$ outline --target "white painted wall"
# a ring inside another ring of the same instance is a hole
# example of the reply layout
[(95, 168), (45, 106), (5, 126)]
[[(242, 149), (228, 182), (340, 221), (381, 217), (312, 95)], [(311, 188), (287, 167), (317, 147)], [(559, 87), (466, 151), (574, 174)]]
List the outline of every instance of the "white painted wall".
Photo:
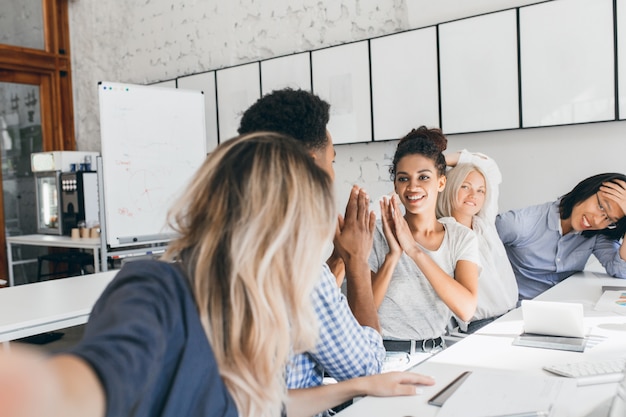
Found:
[[(376, 1), (356, 0), (329, 1), (309, 0), (274, 0), (270, 3), (257, 0), (188, 0), (181, 2), (170, 0), (70, 0), (72, 56), (77, 144), (79, 150), (100, 150), (97, 93), (96, 84), (100, 80), (139, 83), (148, 83), (213, 69), (359, 40), (537, 2), (525, 0), (380, 0)], [(501, 210), (552, 200), (565, 192), (585, 177), (599, 172), (626, 171), (626, 121), (594, 124), (457, 135), (449, 137), (449, 150), (465, 148), (486, 153), (498, 161), (504, 176), (500, 201)], [(396, 142), (337, 145), (336, 172), (338, 204), (342, 208), (352, 183), (363, 184), (374, 198), (392, 190), (388, 170)]]
[[(553, 200), (567, 192), (581, 180), (591, 175), (602, 172), (626, 172), (626, 122), (611, 122), (580, 125), (457, 135), (449, 135), (448, 151), (464, 149), (480, 151), (489, 155), (498, 161), (503, 177), (500, 198), (500, 211)], [(381, 143), (337, 146), (336, 170), (338, 199), (344, 204), (352, 183), (357, 183), (365, 187), (373, 198), (394, 190), (388, 173), (397, 141)]]

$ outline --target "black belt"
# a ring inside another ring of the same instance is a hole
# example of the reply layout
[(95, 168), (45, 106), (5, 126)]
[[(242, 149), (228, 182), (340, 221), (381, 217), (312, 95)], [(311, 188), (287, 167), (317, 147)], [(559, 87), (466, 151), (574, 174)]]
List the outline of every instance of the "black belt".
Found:
[(387, 351), (406, 352), (410, 354), (417, 352), (430, 352), (436, 350), (445, 348), (445, 341), (441, 336), (433, 339), (415, 340), (383, 340), (384, 347)]

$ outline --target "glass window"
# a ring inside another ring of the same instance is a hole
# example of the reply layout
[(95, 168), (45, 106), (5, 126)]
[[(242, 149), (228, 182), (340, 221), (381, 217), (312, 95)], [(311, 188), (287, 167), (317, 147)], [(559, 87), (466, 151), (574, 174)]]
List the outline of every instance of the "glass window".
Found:
[(43, 151), (42, 137), (39, 86), (24, 84), (0, 82), (0, 125), (2, 137), (0, 144), (0, 150), (2, 154), (2, 180), (12, 179), (17, 177), (32, 176), (30, 168), (30, 153)]
[(10, 45), (43, 50), (44, 48), (44, 32), (42, 0), (20, 0), (18, 1), (3, 1), (0, 11), (0, 44)]

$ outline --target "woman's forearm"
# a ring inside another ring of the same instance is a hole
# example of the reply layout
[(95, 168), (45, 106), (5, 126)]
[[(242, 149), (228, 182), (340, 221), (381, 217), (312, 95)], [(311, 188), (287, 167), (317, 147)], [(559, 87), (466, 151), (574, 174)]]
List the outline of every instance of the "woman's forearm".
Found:
[(306, 417), (314, 415), (346, 402), (353, 398), (366, 395), (383, 397), (416, 395), (421, 392), (420, 385), (432, 385), (436, 382), (430, 377), (411, 372), (390, 372), (381, 374), (356, 378), (332, 384), (309, 388), (290, 390), (287, 405), (287, 417)]
[(70, 355), (59, 355), (50, 359), (36, 350), (19, 348), (12, 348), (10, 353), (0, 355), (0, 384), (3, 388), (0, 392), (0, 417), (29, 416), (38, 417), (43, 415), (54, 417), (103, 417), (105, 410), (105, 396), (101, 385), (93, 369), (80, 358)]
[(375, 308), (378, 309), (381, 305), (390, 283), (393, 272), (398, 262), (399, 256), (390, 254), (388, 254), (377, 272), (372, 272), (372, 288), (374, 299)]
[(411, 255), (411, 257), (423, 273), (439, 297), (450, 309), (456, 315), (463, 321), (470, 320), (474, 313), (477, 305), (478, 268), (474, 263), (463, 261), (458, 262), (463, 264), (462, 272), (460, 270), (458, 276), (452, 277), (442, 270), (427, 254), (420, 251)]
[(338, 383), (319, 386), (310, 388), (289, 390), (289, 396), (287, 406), (287, 417), (309, 417), (339, 405), (357, 396), (362, 395), (362, 389), (358, 386), (363, 383), (361, 378), (356, 378)]

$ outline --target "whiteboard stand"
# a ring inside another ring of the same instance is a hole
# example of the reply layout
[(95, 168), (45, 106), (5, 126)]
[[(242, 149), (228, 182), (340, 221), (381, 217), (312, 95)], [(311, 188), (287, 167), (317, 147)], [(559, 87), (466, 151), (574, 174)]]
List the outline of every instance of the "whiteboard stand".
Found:
[(103, 162), (101, 156), (97, 156), (96, 159), (97, 179), (98, 187), (99, 209), (100, 235), (101, 248), (100, 253), (101, 271), (108, 271), (107, 239), (106, 236), (106, 220), (104, 200)]

